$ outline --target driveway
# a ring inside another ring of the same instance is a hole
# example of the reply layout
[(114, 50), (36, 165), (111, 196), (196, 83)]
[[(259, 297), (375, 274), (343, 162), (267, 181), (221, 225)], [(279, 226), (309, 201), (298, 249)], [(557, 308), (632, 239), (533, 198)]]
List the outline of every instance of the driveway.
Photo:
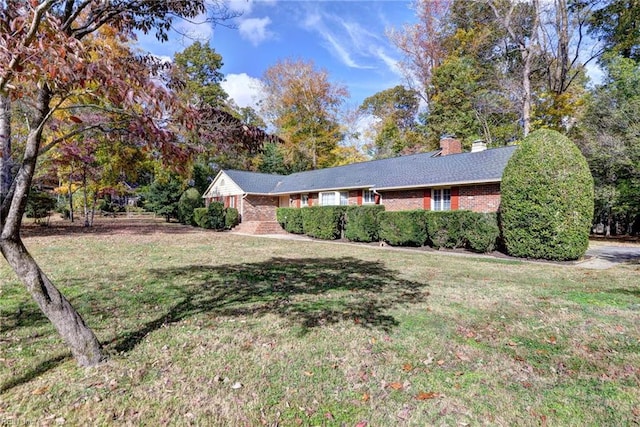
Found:
[(581, 268), (604, 269), (623, 263), (629, 263), (640, 264), (640, 245), (624, 244), (617, 245), (610, 244), (595, 243), (591, 242), (586, 253), (586, 260), (578, 264)]

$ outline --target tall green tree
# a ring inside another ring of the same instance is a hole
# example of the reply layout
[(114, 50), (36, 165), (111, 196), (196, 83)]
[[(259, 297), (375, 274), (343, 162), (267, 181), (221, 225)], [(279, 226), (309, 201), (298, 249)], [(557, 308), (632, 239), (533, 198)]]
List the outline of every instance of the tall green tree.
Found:
[(417, 115), (420, 102), (420, 98), (417, 91), (399, 85), (377, 93), (365, 99), (359, 109), (361, 113), (373, 115), (377, 120), (375, 125), (376, 131), (374, 146), (374, 158), (382, 158), (397, 155), (404, 151), (418, 148), (425, 143), (423, 136), (419, 131), (417, 120)]
[(588, 161), (595, 180), (596, 191), (595, 212), (596, 221), (605, 225), (607, 234), (619, 232), (624, 233), (640, 233), (640, 121), (640, 65), (631, 59), (620, 56), (606, 56), (603, 61), (607, 75), (602, 84), (595, 89), (581, 124), (580, 146)]
[(286, 59), (278, 62), (267, 70), (262, 78), (263, 88), (266, 96), (262, 110), (265, 116), (277, 128), (277, 133), (284, 141), (283, 147), (286, 161), (294, 171), (313, 169), (335, 165), (335, 149), (342, 138), (342, 131), (337, 117), (341, 107), (348, 94), (347, 89), (341, 85), (331, 82), (327, 71), (316, 67), (312, 61)]
[(585, 0), (584, 3), (591, 4), (595, 9), (589, 21), (590, 27), (589, 32), (599, 39), (604, 45), (605, 50), (614, 54), (640, 62), (640, 1), (636, 0)]
[(213, 107), (223, 107), (228, 97), (227, 93), (223, 89), (220, 84), (224, 79), (224, 75), (219, 71), (223, 65), (222, 56), (215, 51), (209, 44), (203, 44), (198, 41), (189, 46), (184, 51), (176, 53), (174, 57), (174, 71), (179, 75), (175, 76), (183, 82), (184, 86), (181, 91), (181, 95), (189, 102), (199, 106), (205, 105)]

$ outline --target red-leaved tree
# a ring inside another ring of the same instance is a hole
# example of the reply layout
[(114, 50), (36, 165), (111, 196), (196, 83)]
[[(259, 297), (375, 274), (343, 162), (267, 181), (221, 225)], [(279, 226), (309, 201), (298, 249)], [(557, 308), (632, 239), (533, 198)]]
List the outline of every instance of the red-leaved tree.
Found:
[[(104, 357), (99, 341), (80, 315), (49, 279), (26, 249), (21, 238), (20, 229), (28, 195), (40, 156), (62, 142), (71, 140), (87, 131), (100, 132), (104, 138), (119, 137), (126, 131), (129, 141), (163, 158), (185, 159), (189, 154), (189, 147), (174, 137), (174, 129), (193, 122), (194, 116), (184, 111), (174, 111), (180, 107), (169, 90), (158, 82), (153, 60), (137, 58), (124, 45), (133, 37), (135, 31), (154, 32), (160, 40), (165, 39), (175, 17), (194, 18), (205, 14), (205, 0), (126, 0), (114, 1), (92, 0), (4, 0), (0, 5), (0, 143), (1, 162), (0, 250), (45, 315), (52, 323), (67, 344), (80, 366), (90, 366), (99, 363)], [(11, 157), (11, 103), (18, 101), (27, 108), (28, 131), (20, 155)], [(106, 28), (120, 44), (118, 49), (102, 40)], [(225, 19), (224, 15), (217, 14), (214, 19)], [(170, 117), (179, 117), (178, 122), (172, 122)], [(9, 172), (12, 164), (17, 172)]]

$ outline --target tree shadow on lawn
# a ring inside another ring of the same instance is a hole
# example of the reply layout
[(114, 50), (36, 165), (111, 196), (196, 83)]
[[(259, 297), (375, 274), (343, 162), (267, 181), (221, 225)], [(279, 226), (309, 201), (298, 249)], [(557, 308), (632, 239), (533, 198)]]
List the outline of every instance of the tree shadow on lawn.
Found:
[(397, 278), (397, 272), (388, 269), (381, 263), (348, 258), (315, 258), (295, 259), (273, 258), (265, 262), (216, 266), (193, 265), (184, 267), (152, 270), (153, 274), (166, 286), (167, 292), (174, 294), (177, 290), (179, 301), (163, 315), (135, 330), (122, 334), (107, 346), (119, 352), (128, 352), (141, 342), (147, 335), (165, 325), (170, 324), (200, 313), (206, 313), (218, 316), (260, 316), (273, 313), (301, 326), (302, 334), (313, 328), (348, 320), (363, 327), (376, 328), (387, 331), (398, 325), (398, 321), (386, 311), (403, 304), (414, 304), (425, 300), (429, 293), (423, 289), (427, 284)]
[[(175, 304), (166, 303), (167, 311), (155, 319), (141, 325), (136, 329), (123, 332), (109, 342), (102, 342), (107, 352), (126, 353), (135, 348), (147, 335), (160, 328), (198, 314), (208, 314), (220, 317), (277, 315), (290, 321), (292, 325), (299, 325), (303, 334), (313, 328), (348, 321), (366, 328), (375, 328), (387, 331), (398, 325), (398, 321), (386, 311), (404, 305), (420, 303), (428, 297), (427, 283), (407, 281), (398, 277), (398, 272), (388, 269), (381, 262), (368, 262), (349, 257), (345, 258), (314, 258), (296, 259), (274, 258), (264, 262), (215, 266), (192, 265), (183, 267), (150, 270), (155, 283), (125, 302), (129, 307), (120, 307), (120, 311), (131, 313), (159, 306), (174, 298)], [(72, 303), (91, 325), (91, 316), (102, 316), (106, 319), (114, 317), (113, 303), (122, 304), (123, 300), (109, 295), (110, 289), (103, 295), (97, 290), (74, 296)], [(29, 381), (66, 361), (70, 354), (66, 353), (41, 362), (21, 375), (0, 385), (1, 394)], [(4, 333), (23, 327), (32, 327), (48, 321), (35, 306), (21, 308), (20, 313), (4, 314), (4, 321), (11, 320), (11, 324), (5, 324), (2, 329)], [(103, 302), (97, 308), (91, 301), (97, 298)], [(126, 281), (126, 276), (113, 280)]]

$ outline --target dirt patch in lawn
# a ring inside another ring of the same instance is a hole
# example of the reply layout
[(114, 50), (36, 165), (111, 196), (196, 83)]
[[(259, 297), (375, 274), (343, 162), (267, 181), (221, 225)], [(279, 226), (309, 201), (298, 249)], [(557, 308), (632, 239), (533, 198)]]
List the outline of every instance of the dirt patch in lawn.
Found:
[(48, 224), (38, 224), (28, 219), (24, 221), (21, 232), (23, 237), (40, 237), (76, 234), (132, 235), (165, 234), (202, 233), (203, 229), (193, 227), (177, 223), (166, 223), (165, 219), (151, 215), (133, 215), (135, 216), (96, 217), (92, 226), (85, 227), (83, 218), (78, 219), (73, 222), (57, 218), (51, 218)]

